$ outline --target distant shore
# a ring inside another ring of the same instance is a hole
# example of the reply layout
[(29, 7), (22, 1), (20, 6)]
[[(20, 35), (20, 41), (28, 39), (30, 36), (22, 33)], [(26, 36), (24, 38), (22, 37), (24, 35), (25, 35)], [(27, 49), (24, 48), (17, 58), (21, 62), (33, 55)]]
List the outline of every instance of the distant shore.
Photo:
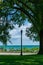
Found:
[[(21, 51), (21, 49), (16, 49), (16, 50), (13, 48), (8, 50), (3, 48), (4, 49), (0, 49), (0, 53), (20, 53)], [(22, 51), (24, 53), (38, 53), (39, 49), (40, 48), (34, 48), (36, 47), (32, 48), (28, 49), (30, 48), (23, 48)]]

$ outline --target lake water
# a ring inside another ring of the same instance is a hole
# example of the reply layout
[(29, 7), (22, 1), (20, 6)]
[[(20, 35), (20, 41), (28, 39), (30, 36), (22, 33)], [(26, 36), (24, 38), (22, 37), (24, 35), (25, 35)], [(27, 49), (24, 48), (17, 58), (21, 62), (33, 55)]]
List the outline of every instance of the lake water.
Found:
[[(0, 46), (0, 50), (1, 48), (12, 49), (21, 49), (21, 46), (19, 45), (15, 45), (9, 46), (11, 45), (7, 46), (9, 45), (5, 46)], [(35, 48), (39, 48), (39, 45), (23, 45), (22, 48), (29, 48), (27, 49)]]

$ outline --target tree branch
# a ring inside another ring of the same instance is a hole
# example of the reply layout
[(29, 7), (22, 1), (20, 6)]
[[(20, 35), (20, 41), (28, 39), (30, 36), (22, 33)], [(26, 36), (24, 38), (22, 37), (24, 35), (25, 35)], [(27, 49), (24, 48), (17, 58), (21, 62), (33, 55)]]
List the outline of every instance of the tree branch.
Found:
[[(30, 10), (33, 14), (34, 15), (36, 16), (34, 16), (37, 20), (37, 16), (35, 15), (36, 13), (31, 9), (33, 8), (31, 8), (27, 5), (25, 4), (27, 3), (25, 3), (20, 0), (17, 1), (21, 3)], [(30, 1), (29, 0), (29, 2), (30, 2)]]
[(17, 1), (21, 3), (31, 11), (32, 11), (33, 14), (35, 14), (35, 13), (30, 7), (25, 4), (27, 3), (25, 3), (20, 0)]
[[(27, 17), (29, 17), (31, 21), (34, 21), (31, 18), (30, 14), (28, 13), (28, 11), (26, 11), (24, 8), (21, 7), (20, 5), (19, 7), (13, 7), (13, 9), (16, 9), (19, 10), (24, 13)], [(38, 32), (38, 28), (37, 27), (36, 24), (35, 24), (36, 22), (32, 22), (33, 24), (36, 28)], [(11, 15), (8, 13), (7, 15)], [(14, 13), (13, 14), (14, 14)], [(12, 14), (11, 14), (12, 15)]]

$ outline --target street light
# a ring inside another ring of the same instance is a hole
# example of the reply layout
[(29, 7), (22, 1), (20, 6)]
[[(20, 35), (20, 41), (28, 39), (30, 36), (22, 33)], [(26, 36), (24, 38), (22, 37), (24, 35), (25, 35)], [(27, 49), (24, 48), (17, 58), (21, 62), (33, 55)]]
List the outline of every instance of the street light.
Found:
[(21, 30), (21, 57), (22, 55), (22, 34), (23, 30)]

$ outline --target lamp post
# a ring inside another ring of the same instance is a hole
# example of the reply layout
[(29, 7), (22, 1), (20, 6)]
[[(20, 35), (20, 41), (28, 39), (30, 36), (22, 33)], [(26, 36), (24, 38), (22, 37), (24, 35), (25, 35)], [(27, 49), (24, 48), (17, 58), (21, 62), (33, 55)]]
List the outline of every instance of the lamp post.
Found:
[(22, 33), (23, 31), (21, 29), (21, 57), (22, 55)]

